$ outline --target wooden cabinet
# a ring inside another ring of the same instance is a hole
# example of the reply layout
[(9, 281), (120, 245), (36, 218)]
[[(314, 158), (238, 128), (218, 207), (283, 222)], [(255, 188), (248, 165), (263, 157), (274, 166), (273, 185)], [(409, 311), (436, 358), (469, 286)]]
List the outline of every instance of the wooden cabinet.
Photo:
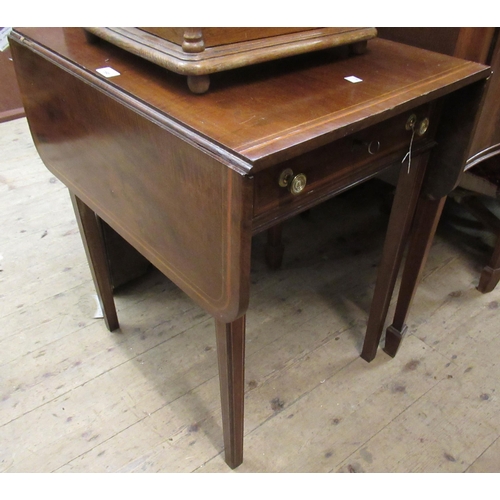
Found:
[(5, 49), (7, 50), (0, 51), (0, 122), (2, 122), (18, 118), (24, 116), (24, 111), (20, 94), (15, 74), (14, 67), (12, 60), (10, 48)]

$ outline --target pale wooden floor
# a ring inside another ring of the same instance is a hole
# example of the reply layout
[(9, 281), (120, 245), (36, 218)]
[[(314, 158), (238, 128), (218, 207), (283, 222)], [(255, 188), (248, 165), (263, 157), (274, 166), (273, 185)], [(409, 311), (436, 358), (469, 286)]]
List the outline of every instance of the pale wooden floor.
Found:
[[(386, 221), (374, 188), (361, 187), (312, 211), (309, 218), (299, 217), (285, 226), (286, 254), (282, 270), (269, 272), (263, 262), (263, 237), (254, 240), (252, 299), (248, 316), (246, 384), (245, 461), (236, 472), (500, 472), (500, 339), (499, 316), (500, 288), (484, 296), (475, 290), (485, 250), (471, 246), (446, 225), (441, 225), (409, 320), (409, 334), (395, 360), (381, 352), (370, 365), (359, 357)], [(122, 333), (108, 333), (101, 319), (95, 319), (94, 291), (66, 188), (44, 168), (34, 148), (24, 119), (0, 124), (0, 267), (0, 471), (9, 472), (230, 472), (223, 460), (216, 355), (212, 320), (160, 274), (154, 272), (123, 290), (116, 297)]]

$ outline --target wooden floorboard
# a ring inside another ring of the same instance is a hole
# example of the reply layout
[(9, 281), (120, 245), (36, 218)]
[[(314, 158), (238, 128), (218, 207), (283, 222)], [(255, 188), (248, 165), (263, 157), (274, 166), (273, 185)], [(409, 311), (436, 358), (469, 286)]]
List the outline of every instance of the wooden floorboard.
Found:
[(443, 217), (408, 323), (408, 335), (394, 360), (381, 351), (370, 365), (359, 357), (387, 220), (384, 201), (390, 198), (391, 187), (375, 181), (348, 192), (288, 222), (283, 230), (286, 250), (282, 269), (270, 272), (264, 262), (264, 234), (253, 238), (251, 298), (247, 326), (244, 464), (231, 471), (224, 462), (213, 320), (156, 270), (118, 290), (116, 300), (121, 330), (110, 334), (99, 316), (94, 290), (66, 188), (45, 169), (34, 148), (25, 118), (0, 124), (0, 212), (2, 216), (0, 250), (0, 472), (12, 472), (500, 472), (500, 330), (499, 326), (500, 288), (483, 296), (475, 288), (489, 248), (476, 237), (464, 236)]

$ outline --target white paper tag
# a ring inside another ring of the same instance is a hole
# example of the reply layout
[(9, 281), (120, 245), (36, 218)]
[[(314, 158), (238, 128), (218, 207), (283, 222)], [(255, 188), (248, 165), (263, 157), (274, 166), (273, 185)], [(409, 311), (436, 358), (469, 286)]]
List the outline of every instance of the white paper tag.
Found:
[(104, 317), (101, 303), (96, 293), (92, 296), (95, 298), (96, 304), (96, 310), (94, 314), (93, 318), (102, 318)]
[(8, 36), (12, 29), (11, 27), (4, 27), (0, 28), (0, 51), (4, 51), (9, 47)]
[(118, 76), (120, 75), (120, 73), (112, 68), (110, 67), (102, 67), (104, 68), (100, 68), (96, 69), (96, 71), (107, 78)]
[(345, 77), (344, 79), (352, 83), (358, 83), (363, 81), (363, 80), (355, 76), (347, 76), (349, 77)]

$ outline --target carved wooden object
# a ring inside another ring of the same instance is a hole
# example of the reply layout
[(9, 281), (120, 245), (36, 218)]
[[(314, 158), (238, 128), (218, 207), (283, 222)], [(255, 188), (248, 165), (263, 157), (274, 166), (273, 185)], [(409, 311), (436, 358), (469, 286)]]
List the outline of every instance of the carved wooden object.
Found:
[(343, 45), (351, 45), (353, 54), (361, 54), (366, 48), (366, 41), (376, 36), (376, 30), (372, 28), (130, 28), (86, 27), (87, 32), (178, 74), (186, 75), (189, 88), (193, 92), (199, 94), (206, 92), (210, 85), (210, 74), (253, 64)]

